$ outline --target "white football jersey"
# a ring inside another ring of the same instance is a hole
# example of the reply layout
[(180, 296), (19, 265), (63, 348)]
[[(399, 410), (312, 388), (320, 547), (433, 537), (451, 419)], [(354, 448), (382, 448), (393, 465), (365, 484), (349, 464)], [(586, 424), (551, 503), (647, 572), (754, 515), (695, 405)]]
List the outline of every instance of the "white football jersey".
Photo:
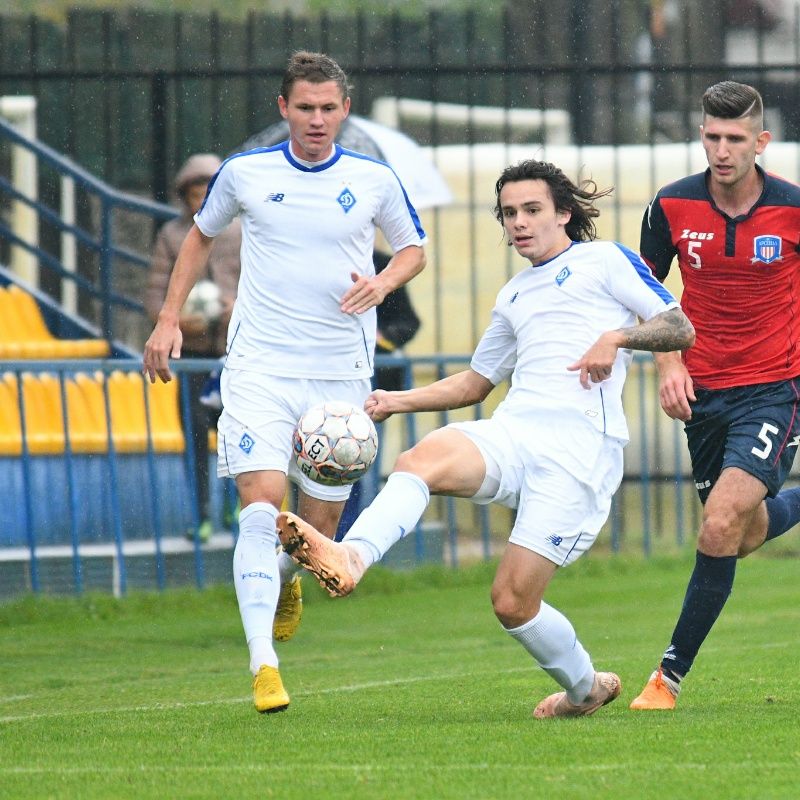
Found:
[(226, 367), (299, 378), (356, 379), (372, 375), (376, 330), (375, 308), (361, 315), (341, 313), (340, 300), (352, 284), (351, 274), (373, 276), (375, 272), (372, 258), (376, 228), (380, 228), (393, 251), (425, 242), (425, 235), (416, 213), (395, 173), (386, 164), (336, 146), (332, 158), (316, 166), (307, 166), (293, 158), (287, 141), (274, 147), (254, 149), (228, 158), (211, 181), (203, 206), (195, 216), (197, 227), (207, 236), (216, 236), (238, 215), (242, 224), (241, 275), (227, 340)]
[(511, 415), (521, 420), (551, 422), (562, 426), (570, 424), (569, 420), (588, 420), (604, 434), (627, 442), (628, 431), (620, 396), (633, 351), (619, 349), (610, 378), (585, 390), (579, 381), (579, 372), (566, 369), (580, 359), (603, 332), (636, 325), (638, 316), (645, 321), (679, 303), (654, 277), (639, 255), (613, 241), (576, 242), (555, 258), (517, 274), (499, 292), (490, 323), (473, 356), (470, 367), (496, 385), (510, 377), (512, 386), (494, 414)]

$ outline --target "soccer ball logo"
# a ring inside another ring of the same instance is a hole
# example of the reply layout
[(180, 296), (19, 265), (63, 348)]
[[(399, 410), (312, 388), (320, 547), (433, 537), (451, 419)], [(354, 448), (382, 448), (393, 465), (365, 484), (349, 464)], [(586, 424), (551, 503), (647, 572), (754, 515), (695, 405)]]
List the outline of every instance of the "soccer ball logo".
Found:
[(371, 420), (364, 411), (348, 403), (337, 401), (330, 401), (307, 410), (299, 421), (293, 436), (293, 450), (297, 465), (302, 472), (314, 481), (327, 486), (336, 486), (350, 484), (362, 477), (375, 460), (378, 444), (377, 432)]

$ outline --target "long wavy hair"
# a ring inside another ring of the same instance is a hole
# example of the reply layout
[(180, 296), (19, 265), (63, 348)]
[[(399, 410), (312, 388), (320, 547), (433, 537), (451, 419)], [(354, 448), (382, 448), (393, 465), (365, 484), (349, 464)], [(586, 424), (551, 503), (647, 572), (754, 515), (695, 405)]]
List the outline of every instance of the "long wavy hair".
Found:
[(571, 217), (565, 227), (566, 234), (574, 241), (594, 240), (597, 236), (594, 220), (601, 213), (594, 204), (596, 200), (612, 193), (612, 188), (599, 190), (595, 182), (589, 179), (576, 185), (557, 167), (550, 163), (530, 159), (508, 167), (502, 172), (495, 185), (496, 202), (494, 213), (499, 222), (503, 223), (500, 195), (502, 188), (508, 183), (529, 180), (542, 180), (547, 183), (557, 211), (570, 211)]

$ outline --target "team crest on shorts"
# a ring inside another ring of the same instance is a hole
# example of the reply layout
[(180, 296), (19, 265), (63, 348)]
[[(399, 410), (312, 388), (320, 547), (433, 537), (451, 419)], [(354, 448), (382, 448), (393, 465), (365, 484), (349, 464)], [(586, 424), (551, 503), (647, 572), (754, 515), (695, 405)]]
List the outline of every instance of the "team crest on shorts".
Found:
[(239, 443), (239, 447), (244, 453), (249, 455), (255, 443), (253, 439), (248, 433), (244, 433)]
[(356, 203), (356, 199), (349, 188), (345, 188), (337, 198), (337, 201), (346, 213), (350, 211)]
[(768, 264), (782, 259), (781, 253), (782, 241), (779, 236), (771, 235), (762, 235), (754, 238), (753, 242), (754, 246), (754, 256), (751, 260), (751, 263), (758, 261)]

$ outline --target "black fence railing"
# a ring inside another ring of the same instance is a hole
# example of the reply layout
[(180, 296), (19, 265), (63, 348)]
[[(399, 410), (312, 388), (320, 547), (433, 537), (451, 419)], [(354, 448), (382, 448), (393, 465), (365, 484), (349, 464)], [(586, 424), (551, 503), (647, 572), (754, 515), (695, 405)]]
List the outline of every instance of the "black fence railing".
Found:
[[(33, 94), (39, 98), (41, 138), (114, 185), (145, 192), (161, 202), (168, 197), (169, 178), (188, 154), (200, 151), (230, 152), (250, 135), (278, 118), (274, 100), (287, 56), (296, 49), (322, 49), (337, 57), (352, 77), (354, 109), (368, 115), (375, 99), (385, 96), (418, 98), (438, 102), (534, 109), (564, 108), (569, 114), (571, 141), (585, 146), (694, 139), (697, 98), (707, 84), (728, 75), (760, 83), (768, 104), (780, 112), (784, 138), (797, 139), (800, 126), (797, 65), (800, 52), (800, 7), (789, 3), (782, 18), (772, 10), (777, 4), (682, 0), (651, 4), (633, 0), (607, 0), (590, 4), (574, 0), (556, 6), (537, 1), (470, 11), (437, 11), (418, 16), (363, 13), (347, 16), (323, 13), (312, 17), (255, 13), (236, 21), (212, 15), (161, 14), (139, 10), (116, 11), (76, 9), (61, 24), (32, 16), (0, 15), (0, 94)], [(428, 144), (443, 144), (441, 127), (432, 121), (423, 132)], [(479, 132), (468, 124), (460, 139), (469, 143)]]
[[(729, 77), (756, 84), (763, 93), (773, 140), (764, 157), (764, 166), (797, 181), (800, 143), (800, 5), (786, 2), (783, 17), (773, 10), (778, 4), (680, 0), (650, 4), (639, 0), (571, 1), (556, 5), (536, 0), (466, 12), (445, 10), (415, 16), (371, 14), (298, 16), (251, 13), (245, 18), (127, 11), (74, 10), (62, 22), (0, 14), (0, 94), (31, 94), (37, 99), (38, 139), (115, 188), (163, 203), (180, 164), (193, 152), (233, 153), (250, 137), (279, 118), (275, 98), (288, 54), (299, 48), (326, 50), (339, 60), (352, 78), (353, 111), (368, 117), (396, 104), (391, 123), (423, 145), (452, 190), (453, 203), (424, 211), (423, 223), (430, 236), (428, 269), (410, 286), (423, 326), (411, 353), (470, 352), (483, 328), (497, 288), (520, 266), (511, 252), (499, 246), (499, 230), (491, 215), (493, 182), (505, 164), (530, 156), (553, 160), (571, 175), (590, 176), (616, 192), (601, 204), (600, 235), (636, 248), (642, 211), (658, 186), (704, 166), (697, 136), (700, 94), (711, 82)], [(118, 213), (109, 232), (119, 247), (146, 258), (157, 227)], [(109, 222), (94, 198), (78, 197), (77, 226), (101, 239)], [(114, 290), (129, 297), (140, 297), (144, 270), (128, 264), (114, 266)], [(41, 171), (38, 200), (55, 210), (63, 195), (56, 173)], [(141, 347), (148, 325), (128, 315), (121, 338), (131, 347)], [(39, 234), (43, 252), (58, 253), (64, 232), (46, 222)], [(93, 280), (99, 275), (96, 256), (79, 246), (77, 274)], [(106, 325), (97, 306), (80, 310), (100, 328)], [(0, 261), (7, 263), (11, 242), (0, 235)], [(0, 174), (7, 171), (10, 150), (0, 145)], [(56, 276), (41, 288), (57, 296), (61, 280)], [(6, 218), (13, 197), (0, 198), (0, 218)], [(415, 113), (402, 111), (405, 100), (414, 104)]]

